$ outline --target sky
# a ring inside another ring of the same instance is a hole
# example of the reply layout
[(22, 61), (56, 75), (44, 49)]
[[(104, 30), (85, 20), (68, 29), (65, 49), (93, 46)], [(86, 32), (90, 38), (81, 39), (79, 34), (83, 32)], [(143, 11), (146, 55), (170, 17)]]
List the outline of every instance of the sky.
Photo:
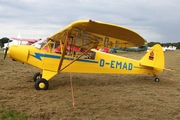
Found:
[(45, 39), (54, 34), (71, 23), (77, 20), (87, 20), (91, 19), (95, 21), (99, 21), (114, 24), (128, 28), (140, 34), (143, 38), (149, 42), (172, 43), (176, 42), (180, 42), (180, 4), (179, 0), (117, 0), (0, 0), (0, 38), (5, 37), (17, 37), (20, 32), (22, 38), (32, 38), (39, 39), (37, 38)]

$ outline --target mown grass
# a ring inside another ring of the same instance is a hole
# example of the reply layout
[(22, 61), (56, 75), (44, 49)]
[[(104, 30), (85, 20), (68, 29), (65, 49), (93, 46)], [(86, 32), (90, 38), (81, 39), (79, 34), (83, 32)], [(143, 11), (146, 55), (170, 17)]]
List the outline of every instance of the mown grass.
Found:
[(28, 119), (28, 115), (24, 113), (18, 112), (10, 109), (6, 109), (1, 106), (0, 107), (0, 120), (27, 120)]
[[(28, 118), (28, 117), (25, 113), (21, 113), (10, 109), (6, 109), (2, 106), (0, 104), (0, 120), (27, 120)], [(3, 50), (0, 50), (0, 55), (1, 57), (4, 53)]]
[(3, 55), (4, 53), (4, 52), (1, 48), (0, 50), (0, 55)]
[[(174, 72), (164, 71), (160, 76), (160, 82), (154, 82), (153, 76), (145, 75), (133, 75), (95, 74), (88, 74), (74, 73), (72, 74), (75, 99), (75, 108), (72, 107), (71, 100), (71, 93), (69, 83), (69, 73), (61, 73), (54, 77), (50, 81), (50, 88), (46, 91), (36, 91), (33, 86), (33, 82), (32, 77), (39, 69), (23, 64), (17, 62), (13, 62), (8, 56), (5, 61), (3, 58), (4, 54), (0, 54), (0, 104), (5, 108), (0, 108), (0, 120), (49, 120), (58, 120), (62, 119), (69, 120), (80, 119), (84, 120), (88, 119), (93, 120), (99, 119), (100, 120), (111, 120), (109, 119), (118, 120), (180, 120), (180, 111), (179, 107), (180, 103), (180, 80), (179, 82), (180, 74), (179, 75), (180, 68), (179, 59), (180, 61), (180, 49), (175, 51), (169, 51), (165, 52), (165, 67), (169, 69), (173, 69), (178, 72)], [(115, 54), (130, 58), (140, 60), (145, 53), (125, 52), (121, 53), (115, 53)], [(22, 116), (28, 114), (28, 118)], [(169, 80), (170, 77), (174, 80)]]

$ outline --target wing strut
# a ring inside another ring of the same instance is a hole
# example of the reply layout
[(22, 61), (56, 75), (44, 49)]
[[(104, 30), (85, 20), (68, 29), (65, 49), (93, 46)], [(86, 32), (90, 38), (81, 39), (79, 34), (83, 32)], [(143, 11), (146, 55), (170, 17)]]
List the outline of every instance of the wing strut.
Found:
[[(66, 48), (69, 37), (68, 39), (68, 32), (66, 30), (64, 37), (64, 43), (65, 41), (62, 54), (60, 61), (58, 70), (60, 70), (64, 59), (64, 57), (66, 53)], [(60, 45), (62, 45), (62, 41), (60, 39)], [(62, 47), (61, 48), (62, 50)]]

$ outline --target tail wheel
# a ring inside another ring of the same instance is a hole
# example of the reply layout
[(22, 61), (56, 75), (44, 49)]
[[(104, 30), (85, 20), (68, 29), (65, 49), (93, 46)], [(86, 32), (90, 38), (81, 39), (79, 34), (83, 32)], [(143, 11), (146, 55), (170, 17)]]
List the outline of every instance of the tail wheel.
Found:
[(34, 82), (37, 80), (41, 79), (42, 78), (42, 74), (39, 72), (38, 72), (34, 74), (33, 78)]
[(49, 86), (49, 84), (47, 80), (42, 78), (41, 79), (37, 79), (35, 82), (35, 86), (36, 90), (47, 90)]
[(155, 82), (159, 82), (161, 80), (159, 78), (155, 78)]

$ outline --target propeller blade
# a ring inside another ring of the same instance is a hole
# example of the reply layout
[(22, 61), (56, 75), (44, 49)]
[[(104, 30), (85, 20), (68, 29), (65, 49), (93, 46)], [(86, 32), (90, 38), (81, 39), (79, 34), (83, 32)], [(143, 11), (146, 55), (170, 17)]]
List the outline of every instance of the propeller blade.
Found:
[(8, 50), (8, 47), (6, 47), (4, 55), (4, 60), (6, 58)]
[(4, 60), (6, 58), (9, 47), (10, 40), (8, 40), (8, 43), (6, 47), (4, 55)]

